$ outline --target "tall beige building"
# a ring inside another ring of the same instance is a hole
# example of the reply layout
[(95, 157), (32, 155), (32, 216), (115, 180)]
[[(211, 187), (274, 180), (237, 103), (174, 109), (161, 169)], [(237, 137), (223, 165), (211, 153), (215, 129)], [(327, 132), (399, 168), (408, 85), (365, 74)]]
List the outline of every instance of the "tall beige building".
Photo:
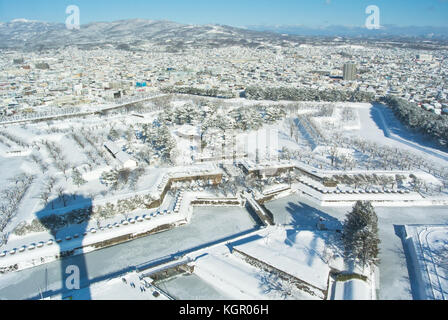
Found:
[(344, 63), (343, 74), (343, 79), (347, 81), (351, 81), (356, 80), (357, 72), (357, 68), (355, 64), (353, 63), (346, 63), (345, 65)]

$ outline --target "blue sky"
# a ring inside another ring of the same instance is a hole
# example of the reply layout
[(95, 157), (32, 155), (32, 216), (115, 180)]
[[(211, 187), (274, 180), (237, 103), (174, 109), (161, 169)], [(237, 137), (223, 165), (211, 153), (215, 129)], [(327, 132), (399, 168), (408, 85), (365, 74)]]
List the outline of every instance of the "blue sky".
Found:
[(185, 23), (200, 24), (215, 23), (235, 26), (258, 25), (295, 25), (318, 26), (333, 25), (360, 26), (364, 24), (366, 19), (365, 9), (369, 5), (376, 5), (381, 9), (381, 25), (393, 24), (400, 26), (448, 26), (448, 0), (294, 0), (156, 0), (7, 0), (0, 0), (0, 21), (4, 22), (19, 18), (52, 22), (64, 23), (66, 18), (65, 9), (68, 5), (74, 4), (80, 8), (81, 24), (97, 21), (110, 21), (134, 18), (139, 18), (157, 20), (161, 19)]

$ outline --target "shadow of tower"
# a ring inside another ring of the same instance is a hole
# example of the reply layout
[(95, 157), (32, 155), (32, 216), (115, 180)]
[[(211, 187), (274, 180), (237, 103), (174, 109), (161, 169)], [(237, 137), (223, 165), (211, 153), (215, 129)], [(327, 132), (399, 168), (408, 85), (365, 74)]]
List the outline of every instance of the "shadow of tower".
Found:
[[(36, 216), (44, 227), (51, 233), (54, 243), (59, 248), (57, 256), (59, 257), (61, 281), (61, 287), (54, 291), (43, 292), (41, 297), (45, 298), (52, 295), (55, 292), (61, 292), (63, 297), (70, 297), (70, 293), (74, 290), (78, 290), (84, 286), (88, 285), (88, 271), (82, 247), (83, 241), (87, 233), (88, 222), (92, 213), (92, 203), (91, 199), (76, 195), (63, 195), (63, 196), (51, 201), (40, 211), (36, 213)], [(54, 213), (54, 209), (61, 205), (61, 201), (67, 201), (64, 199), (76, 199), (76, 202), (83, 204), (82, 208), (78, 208), (59, 215)], [(91, 296), (89, 288), (83, 289), (83, 300), (90, 300)], [(69, 224), (68, 228), (63, 227)]]

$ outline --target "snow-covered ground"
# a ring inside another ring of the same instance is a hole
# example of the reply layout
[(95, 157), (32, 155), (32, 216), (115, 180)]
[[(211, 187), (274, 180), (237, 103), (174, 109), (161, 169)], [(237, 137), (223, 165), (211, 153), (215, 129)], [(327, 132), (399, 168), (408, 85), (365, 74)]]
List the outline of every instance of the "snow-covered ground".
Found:
[[(292, 228), (285, 228), (276, 226), (258, 230), (231, 240), (193, 251), (181, 260), (195, 267), (193, 273), (183, 273), (164, 280), (154, 282), (151, 278), (151, 274), (163, 269), (163, 265), (137, 273), (131, 273), (98, 282), (85, 288), (51, 296), (51, 299), (110, 299), (114, 300), (161, 299), (171, 298), (185, 300), (317, 300), (324, 298), (323, 291), (329, 290), (328, 294), (338, 298), (338, 294), (332, 294), (332, 288), (328, 288), (329, 281), (329, 266), (327, 262), (332, 259), (331, 249), (326, 247), (320, 232), (298, 231)], [(346, 296), (353, 299), (371, 299), (366, 293), (370, 291), (370, 285), (366, 283), (358, 283), (355, 289), (346, 289)], [(270, 272), (240, 253), (243, 252), (249, 254), (254, 258), (265, 263), (273, 268)], [(158, 298), (153, 296), (154, 290), (162, 294)], [(272, 254), (266, 254), (270, 251), (275, 253), (275, 258), (271, 260)], [(303, 283), (307, 284), (306, 289), (302, 288)], [(179, 262), (174, 260), (166, 265)], [(342, 291), (339, 287), (337, 293)], [(284, 274), (279, 274), (277, 270)]]
[(238, 234), (247, 232), (256, 228), (255, 223), (244, 208), (234, 207), (219, 207), (213, 208), (199, 207), (195, 209), (190, 223), (171, 230), (107, 248), (49, 263), (44, 265), (14, 273), (5, 274), (0, 276), (0, 298), (7, 299), (21, 299), (33, 297), (40, 298), (40, 290), (52, 296), (61, 291), (65, 292), (64, 280), (65, 267), (69, 265), (78, 265), (84, 269), (84, 275), (81, 279), (81, 288), (92, 282), (113, 278), (116, 274), (127, 273), (132, 267), (147, 263), (159, 258), (186, 252), (198, 250), (206, 244)]
[[(379, 219), (380, 253), (380, 260), (379, 272), (380, 278), (378, 299), (385, 300), (411, 300), (418, 297), (418, 292), (413, 278), (409, 276), (408, 265), (402, 243), (399, 227), (404, 225), (415, 224), (446, 224), (448, 206), (436, 206), (431, 208), (425, 207), (375, 207)], [(267, 203), (266, 207), (273, 212), (275, 223), (293, 226), (300, 230), (315, 230), (320, 218), (324, 219), (325, 225), (331, 230), (340, 229), (347, 213), (353, 208), (349, 207), (322, 207), (309, 199), (298, 195), (294, 195)]]
[(362, 280), (354, 279), (352, 280), (344, 281), (340, 281), (336, 282), (335, 287), (335, 291), (334, 300), (371, 300), (371, 290), (368, 284)]
[[(195, 192), (177, 193), (176, 197), (167, 195), (159, 208), (150, 210), (139, 209), (129, 213), (128, 218), (124, 220), (119, 216), (103, 221), (101, 227), (97, 226), (95, 220), (90, 222), (65, 228), (53, 235), (48, 232), (33, 233), (22, 237), (13, 237), (4, 248), (5, 250), (0, 255), (0, 266), (5, 267), (16, 265), (19, 270), (55, 260), (55, 256), (65, 251), (76, 249), (78, 254), (89, 252), (94, 250), (96, 244), (106, 240), (131, 234), (138, 235), (155, 229), (160, 226), (185, 224), (190, 221), (192, 212), (191, 201), (199, 197), (208, 197), (212, 195), (211, 192), (203, 191), (201, 192)], [(84, 249), (79, 250), (80, 246)]]
[[(319, 289), (326, 292), (329, 275), (329, 266), (322, 256), (326, 250), (318, 232), (314, 233), (308, 231), (300, 232), (290, 228), (276, 227), (268, 227), (225, 243), (193, 252), (188, 255), (193, 262), (194, 272), (190, 275), (181, 275), (155, 284), (171, 295), (180, 299), (190, 299), (205, 300), (211, 297), (218, 299), (253, 300), (285, 299), (300, 300), (318, 300), (323, 298), (323, 293)], [(271, 267), (270, 272), (256, 261), (262, 261)], [(307, 290), (300, 287), (301, 283), (307, 283)], [(249, 259), (242, 252), (250, 254), (253, 259)]]
[(448, 225), (407, 225), (402, 230), (402, 235), (406, 253), (414, 280), (414, 286), (418, 295), (418, 299), (427, 300), (448, 300), (448, 266), (447, 262), (448, 256)]
[(325, 245), (325, 240), (320, 237), (318, 232), (304, 231), (299, 231), (292, 229), (286, 230), (278, 229), (270, 232), (261, 239), (235, 246), (236, 249), (275, 268), (283, 271), (310, 284), (315, 287), (322, 290), (326, 290), (327, 288), (329, 273), (330, 269), (328, 265), (333, 254)]
[(216, 287), (210, 284), (194, 273), (192, 274), (183, 274), (157, 284), (157, 286), (169, 294), (176, 299), (181, 300), (232, 300), (233, 298), (225, 293), (220, 287)]
[[(342, 182), (337, 188), (324, 187), (321, 183), (306, 177), (291, 186), (299, 193), (265, 204), (273, 212), (275, 222), (286, 227), (286, 235), (280, 232), (262, 236), (263, 240), (242, 244), (240, 250), (257, 259), (322, 288), (329, 266), (342, 269), (340, 262), (324, 263), (321, 258), (328, 253), (326, 248), (337, 250), (337, 233), (352, 202), (360, 199), (377, 201), (381, 240), (380, 299), (410, 299), (416, 296), (415, 286), (409, 277), (402, 245), (397, 233), (398, 225), (446, 223), (447, 193), (440, 176), (447, 167), (448, 153), (417, 135), (409, 133), (384, 106), (352, 103), (300, 103), (297, 112), (289, 110), (283, 120), (266, 123), (257, 131), (237, 132), (235, 146), (238, 153), (248, 153), (249, 162), (260, 156), (263, 161), (277, 163), (280, 155), (288, 159), (283, 162), (305, 167), (317, 176), (373, 174), (370, 165), (376, 168), (375, 175), (392, 178), (401, 174), (406, 176), (402, 185), (380, 190), (380, 182), (367, 181), (368, 186), (359, 189)], [(148, 108), (142, 118), (123, 113), (59, 121), (10, 125), (0, 128), (0, 192), (2, 196), (18, 184), (19, 174), (33, 175), (34, 179), (13, 215), (8, 218), (3, 234), (10, 241), (0, 247), (5, 253), (0, 259), (1, 263), (16, 264), (26, 253), (34, 259), (53, 256), (60, 250), (93, 243), (128, 233), (138, 233), (164, 224), (175, 223), (188, 217), (188, 211), (115, 227), (123, 219), (122, 215), (62, 229), (54, 236), (50, 232), (15, 234), (16, 228), (37, 218), (54, 214), (63, 214), (80, 207), (103, 205), (138, 195), (159, 196), (168, 177), (194, 176), (201, 172), (223, 172), (214, 164), (192, 164), (200, 148), (185, 136), (199, 128), (199, 124), (191, 125), (184, 135), (175, 135), (183, 127), (174, 123), (169, 126), (169, 133), (178, 141), (172, 157), (179, 167), (169, 167), (139, 136), (143, 127), (155, 123), (156, 114)], [(70, 262), (88, 265), (84, 285), (93, 279), (113, 278), (117, 271), (182, 251), (193, 251), (208, 243), (254, 229), (255, 223), (244, 208), (205, 208), (196, 208), (190, 223), (170, 231), (95, 252), (87, 253), (17, 273), (0, 275), (0, 297), (14, 298), (35, 297), (41, 288), (48, 288), (48, 294), (57, 294), (61, 287), (61, 267)], [(266, 294), (257, 289), (240, 287), (240, 279), (247, 278), (254, 285), (260, 281), (260, 272), (240, 258), (222, 251), (210, 252), (208, 256), (197, 260), (198, 273), (166, 281), (166, 285), (182, 297), (188, 291), (178, 288), (197, 281), (197, 298), (202, 287), (213, 296), (263, 299), (280, 297), (279, 293)], [(338, 167), (333, 166), (330, 155), (333, 133), (364, 139), (378, 145), (375, 149), (386, 146), (410, 152), (411, 158), (422, 158), (439, 166), (428, 169), (422, 161), (408, 168), (381, 164), (381, 159), (388, 156), (380, 152), (370, 164), (368, 156), (351, 146), (335, 146), (339, 159)], [(129, 180), (114, 190), (101, 182), (101, 174), (121, 164), (104, 149), (104, 143), (110, 139), (140, 162), (144, 170), (133, 184)], [(295, 105), (289, 102), (249, 101), (242, 99), (231, 99), (223, 102), (219, 114), (224, 115), (242, 106)], [(212, 130), (207, 138), (208, 148), (201, 156), (219, 156), (224, 142), (231, 145), (232, 139)], [(365, 291), (357, 280), (337, 284), (338, 297), (350, 298), (352, 293), (362, 298)], [(128, 214), (133, 218), (173, 209), (173, 199), (169, 194), (160, 208), (153, 210), (138, 210)], [(433, 188), (429, 191), (412, 189), (411, 173)], [(264, 186), (269, 193), (286, 186), (285, 180)], [(85, 182), (77, 186), (71, 168), (79, 169)], [(181, 107), (191, 100), (187, 97), (171, 103), (174, 108)], [(228, 290), (221, 291), (213, 287), (213, 279), (218, 279)], [(189, 186), (193, 196), (201, 194), (202, 185)], [(316, 228), (321, 219), (329, 231), (319, 233)], [(44, 286), (42, 274), (46, 267), (50, 273), (50, 279)], [(98, 222), (105, 228), (100, 232), (89, 232)], [(229, 274), (215, 274), (215, 267), (229, 269)], [(30, 250), (23, 247), (42, 242), (43, 246)], [(303, 293), (292, 292), (290, 297), (306, 298)], [(60, 244), (48, 244), (48, 239), (62, 239)], [(298, 115), (302, 120), (297, 127), (293, 125)], [(296, 153), (296, 159), (287, 158), (288, 152)], [(378, 192), (360, 193), (368, 187)], [(233, 155), (227, 148), (223, 155)], [(45, 199), (45, 190), (49, 190), (49, 198)], [(50, 177), (56, 180), (51, 188)], [(67, 172), (60, 166), (65, 163)], [(299, 267), (291, 269), (296, 262)]]
[(123, 276), (102, 281), (94, 284), (87, 288), (83, 288), (76, 290), (64, 295), (58, 294), (48, 299), (55, 300), (121, 300), (119, 301), (128, 300), (148, 300), (161, 301), (168, 300), (168, 298), (151, 285), (145, 281), (140, 279), (138, 273), (131, 273)]
[[(222, 290), (233, 299), (238, 300), (249, 300), (288, 299), (300, 300), (307, 299), (313, 299), (312, 296), (295, 288), (290, 284), (284, 283), (270, 274), (248, 264), (241, 259), (229, 253), (228, 248), (220, 247), (228, 250), (220, 253), (215, 251), (200, 258), (196, 261), (195, 274), (213, 286)], [(202, 299), (207, 299), (204, 295)]]
[(433, 161), (444, 164), (448, 161), (448, 155), (447, 151), (441, 151), (431, 142), (429, 142), (419, 134), (411, 133), (397, 120), (392, 111), (383, 105), (377, 104), (348, 104), (349, 107), (355, 107), (359, 113), (360, 125), (359, 129), (351, 132), (354, 136), (362, 137), (370, 141), (374, 141), (381, 145), (386, 145), (400, 148), (414, 152), (420, 155), (424, 155)]

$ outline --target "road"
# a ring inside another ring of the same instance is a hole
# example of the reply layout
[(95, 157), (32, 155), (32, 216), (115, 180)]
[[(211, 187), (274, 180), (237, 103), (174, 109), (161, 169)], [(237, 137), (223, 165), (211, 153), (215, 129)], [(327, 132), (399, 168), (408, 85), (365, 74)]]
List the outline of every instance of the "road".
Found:
[[(54, 120), (59, 118), (78, 117), (90, 115), (98, 113), (102, 113), (134, 104), (135, 104), (160, 97), (167, 95), (165, 94), (161, 94), (154, 96), (150, 96), (134, 99), (120, 103), (112, 105), (102, 107), (94, 110), (65, 114), (57, 114), (39, 117), (33, 117), (31, 116), (24, 118), (13, 120), (6, 120), (6, 118), (0, 119), (0, 125), (14, 124), (25, 123), (31, 121), (41, 121)], [(15, 117), (11, 117), (14, 119)]]

